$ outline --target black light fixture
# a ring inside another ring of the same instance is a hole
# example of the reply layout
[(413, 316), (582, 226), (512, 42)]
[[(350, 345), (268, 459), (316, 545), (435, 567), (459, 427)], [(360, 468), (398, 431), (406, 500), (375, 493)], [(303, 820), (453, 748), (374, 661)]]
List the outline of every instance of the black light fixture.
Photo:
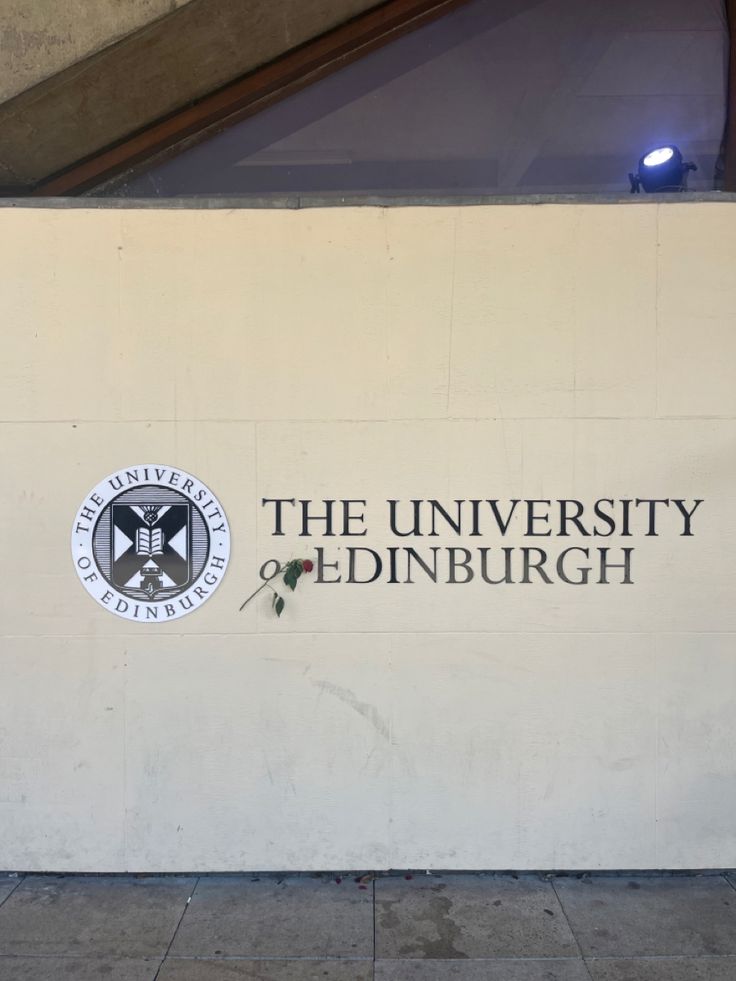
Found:
[(631, 193), (639, 193), (641, 188), (647, 193), (680, 192), (687, 190), (687, 175), (689, 171), (696, 171), (697, 167), (694, 163), (684, 162), (680, 151), (676, 145), (664, 145), (650, 150), (639, 159), (637, 174), (629, 173)]

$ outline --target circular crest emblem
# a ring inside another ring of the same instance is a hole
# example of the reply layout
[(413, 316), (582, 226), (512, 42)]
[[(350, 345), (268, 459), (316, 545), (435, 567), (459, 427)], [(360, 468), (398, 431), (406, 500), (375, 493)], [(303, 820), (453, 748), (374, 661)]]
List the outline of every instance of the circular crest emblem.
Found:
[(224, 576), (230, 553), (230, 533), (224, 510), (210, 489), (194, 476), (176, 468), (151, 464), (133, 466), (109, 475), (88, 494), (78, 511), (72, 529), (71, 545), (75, 568), (85, 589), (99, 604), (120, 617), (141, 622), (160, 622), (179, 618), (196, 609), (212, 595)]

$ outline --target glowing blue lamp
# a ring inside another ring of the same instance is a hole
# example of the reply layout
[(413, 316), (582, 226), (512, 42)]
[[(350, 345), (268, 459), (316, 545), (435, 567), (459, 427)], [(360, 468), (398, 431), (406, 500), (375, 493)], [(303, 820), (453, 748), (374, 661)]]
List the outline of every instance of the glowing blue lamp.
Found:
[(680, 151), (676, 145), (663, 145), (649, 150), (640, 158), (636, 174), (629, 173), (632, 193), (639, 193), (641, 187), (647, 193), (666, 193), (681, 192), (687, 189), (687, 172), (698, 170), (695, 164), (684, 161)]

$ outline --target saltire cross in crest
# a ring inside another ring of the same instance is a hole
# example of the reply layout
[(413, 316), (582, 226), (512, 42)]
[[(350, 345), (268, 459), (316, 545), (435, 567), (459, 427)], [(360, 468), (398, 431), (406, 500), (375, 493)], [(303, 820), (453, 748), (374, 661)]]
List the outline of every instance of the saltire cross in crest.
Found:
[(190, 505), (180, 503), (168, 505), (152, 504), (112, 504), (112, 561), (111, 576), (113, 585), (122, 590), (141, 590), (151, 601), (159, 591), (183, 588), (190, 581)]

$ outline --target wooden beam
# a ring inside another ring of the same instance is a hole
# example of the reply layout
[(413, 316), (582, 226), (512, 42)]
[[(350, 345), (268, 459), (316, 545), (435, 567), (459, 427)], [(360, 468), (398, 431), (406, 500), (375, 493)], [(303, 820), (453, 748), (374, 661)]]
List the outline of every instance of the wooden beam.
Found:
[(729, 35), (729, 56), (727, 98), (727, 109), (725, 139), (724, 191), (736, 192), (736, 0), (726, 0), (726, 10)]
[(238, 79), (191, 105), (149, 126), (42, 183), (32, 192), (33, 196), (62, 196), (79, 194), (178, 145), (185, 140), (190, 144), (261, 110), (328, 75), (374, 50), (468, 2), (468, 0), (389, 0), (380, 6), (282, 56), (274, 61)]

